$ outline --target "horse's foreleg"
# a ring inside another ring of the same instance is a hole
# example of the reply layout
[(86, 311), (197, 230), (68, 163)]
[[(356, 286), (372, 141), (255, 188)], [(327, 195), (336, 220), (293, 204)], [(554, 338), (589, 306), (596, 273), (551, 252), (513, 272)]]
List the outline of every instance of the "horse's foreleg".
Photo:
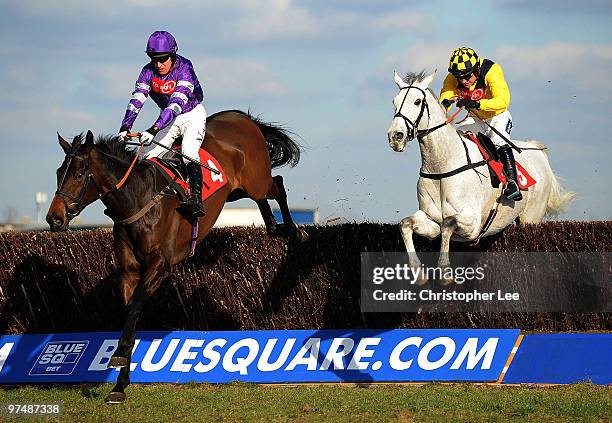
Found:
[[(413, 239), (413, 233), (432, 239), (437, 238), (440, 234), (440, 226), (434, 221), (429, 218), (422, 210), (419, 210), (411, 216), (404, 218), (400, 223), (400, 228), (409, 258), (410, 266), (414, 269), (421, 267), (421, 263), (416, 252)], [(417, 285), (424, 285), (429, 281), (419, 272), (419, 277), (416, 282)]]
[(139, 317), (146, 302), (157, 289), (167, 275), (169, 267), (164, 257), (159, 254), (149, 260), (139, 283), (133, 293), (127, 305), (127, 314), (123, 331), (116, 350), (110, 360), (108, 367), (121, 368), (121, 370), (115, 386), (107, 398), (107, 403), (113, 403), (122, 402), (125, 398), (124, 390), (130, 383), (130, 371), (131, 355), (135, 340), (136, 330), (136, 325)]
[(123, 300), (123, 304), (127, 305), (140, 279), (140, 264), (136, 259), (132, 250), (125, 246), (119, 248), (115, 247), (116, 255), (118, 259), (119, 267), (118, 284), (119, 290)]
[(304, 241), (308, 239), (308, 236), (306, 232), (296, 226), (293, 220), (288, 206), (286, 190), (285, 190), (282, 176), (278, 175), (273, 177), (273, 183), (270, 189), (267, 197), (276, 200), (280, 208), (283, 220), (283, 225), (289, 235), (290, 236), (299, 240)]
[(450, 265), (449, 253), (450, 247), (450, 238), (457, 228), (457, 222), (455, 217), (451, 216), (444, 219), (441, 226), (441, 245), (438, 266), (442, 270), (443, 274), (441, 281), (442, 285), (446, 286), (451, 284), (454, 282), (452, 278), (444, 276), (449, 274), (446, 270)]
[(456, 233), (460, 236), (468, 239), (474, 232), (476, 223), (481, 221), (475, 217), (471, 208), (465, 208), (459, 213), (455, 215), (444, 217), (441, 227), (441, 245), (438, 266), (442, 270), (443, 274), (441, 282), (443, 286), (448, 286), (454, 282), (453, 278), (449, 276), (452, 272), (446, 272), (446, 269), (450, 267), (450, 260), (449, 256), (450, 246), (450, 241), (453, 234)]

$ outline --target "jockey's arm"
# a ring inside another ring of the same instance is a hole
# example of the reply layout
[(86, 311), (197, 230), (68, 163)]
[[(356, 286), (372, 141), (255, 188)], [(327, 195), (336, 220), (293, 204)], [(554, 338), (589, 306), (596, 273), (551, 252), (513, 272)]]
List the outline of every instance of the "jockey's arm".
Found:
[[(440, 102), (447, 100), (451, 100), (457, 95), (456, 93), (457, 81), (453, 75), (449, 73), (444, 80), (440, 95)], [(450, 109), (450, 105), (446, 110)]]
[(144, 66), (135, 84), (135, 89), (132, 94), (132, 97), (129, 102), (121, 126), (121, 130), (125, 130), (127, 131), (131, 130), (133, 124), (138, 115), (138, 114), (144, 103), (148, 97), (151, 86), (151, 80), (152, 76), (150, 71)]
[(510, 101), (510, 93), (501, 67), (496, 62), (487, 73), (485, 78), (485, 82), (491, 93), (491, 98), (483, 99), (480, 100), (480, 106), (479, 110), (490, 112), (503, 112), (508, 108)]

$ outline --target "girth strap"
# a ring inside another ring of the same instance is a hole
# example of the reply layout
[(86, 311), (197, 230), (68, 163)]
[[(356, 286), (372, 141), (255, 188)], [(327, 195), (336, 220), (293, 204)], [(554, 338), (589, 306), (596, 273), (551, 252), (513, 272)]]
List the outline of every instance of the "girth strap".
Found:
[(420, 176), (424, 178), (436, 180), (440, 180), (444, 178), (450, 177), (470, 169), (473, 169), (487, 164), (487, 160), (482, 160), (475, 163), (469, 163), (461, 167), (448, 172), (440, 173), (425, 173), (422, 171), (420, 171)]
[(141, 218), (154, 206), (164, 197), (163, 190), (155, 196), (139, 211), (135, 214), (128, 218), (119, 221), (115, 221), (116, 224), (125, 225), (133, 223)]

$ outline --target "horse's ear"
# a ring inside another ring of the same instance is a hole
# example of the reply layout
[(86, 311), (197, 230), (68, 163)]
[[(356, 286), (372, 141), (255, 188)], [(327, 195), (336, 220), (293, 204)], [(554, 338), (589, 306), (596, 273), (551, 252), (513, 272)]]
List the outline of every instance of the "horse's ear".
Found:
[(394, 70), (394, 78), (395, 82), (400, 89), (406, 87), (407, 85), (399, 75), (396, 70), (395, 72)]
[(94, 136), (90, 129), (87, 131), (85, 142), (85, 146), (89, 148), (93, 147), (94, 143)]
[(437, 69), (435, 69), (432, 74), (423, 79), (422, 84), (426, 86), (427, 87), (429, 87), (435, 78), (437, 71)]
[(57, 132), (58, 140), (61, 147), (65, 153), (66, 154), (70, 154), (70, 153), (72, 149), (71, 144), (68, 142)]

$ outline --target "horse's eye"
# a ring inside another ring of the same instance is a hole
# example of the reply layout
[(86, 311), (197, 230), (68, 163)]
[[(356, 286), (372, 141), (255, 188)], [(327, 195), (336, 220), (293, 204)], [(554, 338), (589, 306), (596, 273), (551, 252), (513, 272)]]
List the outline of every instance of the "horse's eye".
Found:
[(80, 179), (84, 175), (86, 171), (86, 167), (84, 166), (82, 166), (76, 173), (75, 177), (78, 179)]
[(421, 99), (417, 99), (414, 103), (416, 105), (420, 105), (421, 103)]

